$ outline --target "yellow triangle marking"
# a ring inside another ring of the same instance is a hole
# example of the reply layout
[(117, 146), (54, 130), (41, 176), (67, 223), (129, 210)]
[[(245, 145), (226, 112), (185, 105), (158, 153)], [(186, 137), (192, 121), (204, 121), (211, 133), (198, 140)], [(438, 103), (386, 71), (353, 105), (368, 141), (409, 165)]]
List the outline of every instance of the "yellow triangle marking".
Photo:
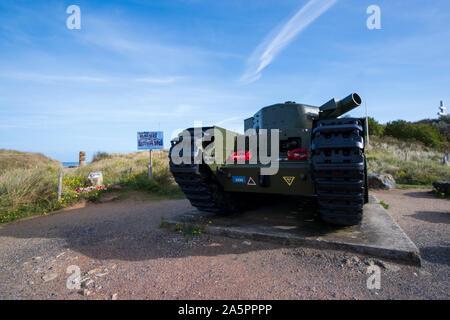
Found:
[(288, 185), (288, 186), (292, 186), (293, 183), (295, 179), (295, 177), (291, 177), (293, 176), (289, 177), (283, 177), (284, 181), (285, 180)]

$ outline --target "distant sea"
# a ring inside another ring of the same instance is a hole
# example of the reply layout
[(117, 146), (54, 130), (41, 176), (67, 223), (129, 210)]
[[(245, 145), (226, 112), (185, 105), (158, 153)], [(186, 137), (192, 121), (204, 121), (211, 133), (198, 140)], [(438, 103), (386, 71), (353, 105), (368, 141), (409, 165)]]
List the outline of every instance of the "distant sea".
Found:
[(80, 164), (77, 162), (62, 162), (63, 167), (66, 167), (77, 166)]

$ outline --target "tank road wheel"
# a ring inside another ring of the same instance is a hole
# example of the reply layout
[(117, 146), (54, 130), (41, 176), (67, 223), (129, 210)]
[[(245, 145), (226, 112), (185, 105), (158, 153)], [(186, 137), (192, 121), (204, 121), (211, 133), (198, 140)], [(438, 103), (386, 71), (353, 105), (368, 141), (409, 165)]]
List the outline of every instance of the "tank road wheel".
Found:
[[(170, 170), (173, 175), (175, 180), (178, 184), (192, 205), (201, 211), (211, 212), (223, 215), (234, 213), (238, 211), (240, 207), (240, 202), (235, 195), (224, 191), (222, 187), (215, 178), (213, 173), (207, 164), (183, 164), (177, 165), (172, 162), (171, 158), (173, 148), (177, 143), (172, 145), (169, 154), (170, 164)], [(193, 157), (190, 162), (193, 163)]]
[(363, 125), (360, 119), (343, 119), (320, 120), (316, 122), (313, 130), (312, 141), (312, 166), (315, 189), (318, 200), (318, 209), (321, 219), (328, 223), (347, 226), (359, 224), (362, 219), (364, 205), (367, 200), (366, 162), (364, 152), (364, 142)]

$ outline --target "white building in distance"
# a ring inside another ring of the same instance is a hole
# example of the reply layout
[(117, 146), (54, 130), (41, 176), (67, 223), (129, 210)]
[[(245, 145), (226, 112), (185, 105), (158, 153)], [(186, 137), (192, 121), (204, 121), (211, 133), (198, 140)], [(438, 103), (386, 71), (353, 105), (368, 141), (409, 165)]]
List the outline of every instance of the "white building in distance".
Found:
[(446, 117), (447, 116), (446, 109), (447, 109), (444, 105), (443, 101), (441, 99), (440, 103), (440, 107), (439, 108), (440, 112), (438, 112), (438, 115), (442, 117)]

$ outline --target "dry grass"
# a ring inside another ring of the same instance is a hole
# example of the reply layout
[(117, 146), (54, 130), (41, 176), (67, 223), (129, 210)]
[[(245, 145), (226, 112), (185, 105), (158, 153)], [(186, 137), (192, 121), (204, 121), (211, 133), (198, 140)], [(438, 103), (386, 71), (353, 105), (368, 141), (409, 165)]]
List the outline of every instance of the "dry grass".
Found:
[[(102, 171), (104, 184), (120, 184), (125, 182), (132, 177), (138, 175), (143, 175), (147, 176), (149, 160), (149, 154), (148, 150), (143, 152), (137, 152), (126, 154), (111, 154), (101, 159), (91, 163), (87, 167), (70, 169), (67, 171), (72, 174), (86, 176), (91, 172), (95, 172)], [(170, 184), (172, 177), (169, 169), (168, 154), (168, 150), (154, 150), (152, 154), (153, 160), (153, 174), (156, 181), (161, 184)]]
[(368, 163), (368, 167), (369, 173), (387, 173), (393, 175), (397, 183), (408, 185), (419, 185), (430, 186), (435, 180), (450, 180), (450, 167), (441, 164), (443, 154), (435, 150), (416, 142), (407, 142), (389, 137), (373, 137), (371, 140), (371, 146), (366, 152)]
[(28, 169), (40, 167), (45, 166), (60, 167), (62, 166), (60, 162), (49, 158), (39, 153), (35, 153), (23, 152), (11, 150), (0, 149), (0, 174), (6, 171), (20, 168), (24, 169)]
[(11, 221), (17, 217), (21, 217), (36, 213), (44, 213), (59, 206), (54, 201), (57, 184), (58, 174), (62, 167), (60, 162), (49, 158), (39, 153), (30, 153), (0, 149), (0, 222)]
[(52, 167), (40, 167), (33, 169), (16, 169), (5, 172), (0, 176), (0, 194), (1, 204), (6, 203), (13, 208), (17, 208), (25, 206), (30, 206), (40, 201), (49, 199), (55, 191), (54, 187), (58, 176), (57, 171)]

